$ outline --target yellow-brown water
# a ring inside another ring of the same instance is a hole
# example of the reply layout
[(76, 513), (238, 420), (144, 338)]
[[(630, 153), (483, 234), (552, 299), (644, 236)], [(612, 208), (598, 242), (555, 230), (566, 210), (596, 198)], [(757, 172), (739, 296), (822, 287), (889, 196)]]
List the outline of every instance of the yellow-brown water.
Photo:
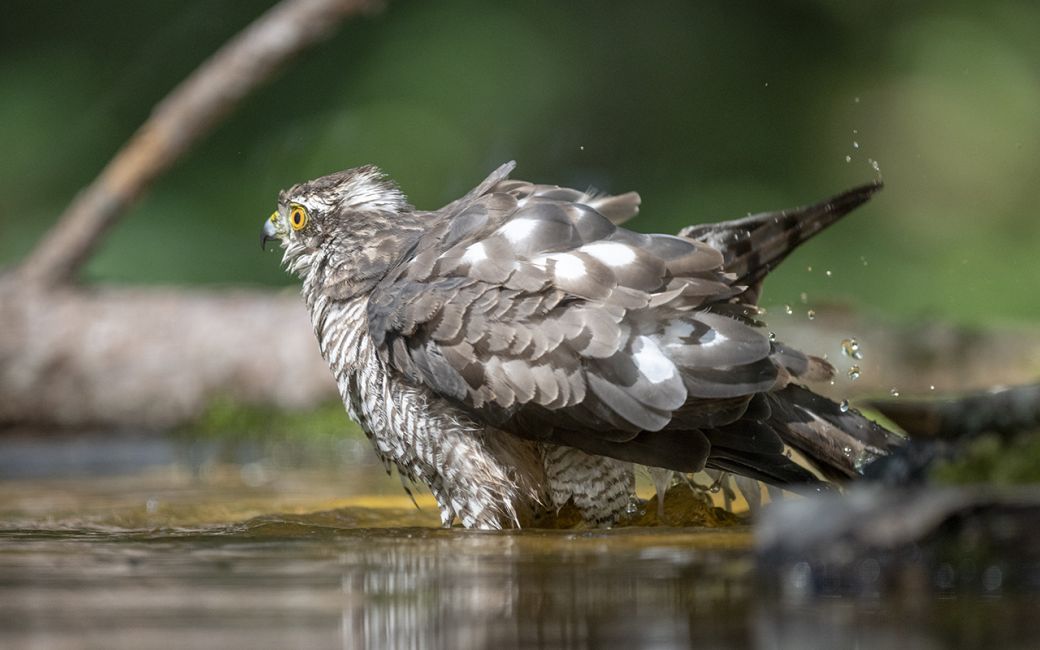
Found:
[(761, 591), (755, 579), (751, 526), (632, 527), (609, 530), (538, 530), (492, 533), (439, 529), (435, 507), (428, 497), (418, 496), (419, 510), (402, 491), (399, 481), (373, 462), (362, 440), (315, 451), (176, 441), (148, 437), (0, 438), (0, 648), (68, 648), (219, 647), (223, 648), (492, 647), (865, 647), (1026, 646), (1040, 606), (1026, 599), (863, 599), (789, 600)]

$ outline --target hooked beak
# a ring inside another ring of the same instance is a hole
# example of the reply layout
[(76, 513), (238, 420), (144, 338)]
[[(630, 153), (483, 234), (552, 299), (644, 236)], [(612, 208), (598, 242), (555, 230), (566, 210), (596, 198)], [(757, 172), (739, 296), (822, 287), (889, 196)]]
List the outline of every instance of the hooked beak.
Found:
[(272, 240), (279, 240), (273, 223), (270, 219), (266, 219), (261, 234), (261, 246), (262, 250), (265, 250), (267, 241)]

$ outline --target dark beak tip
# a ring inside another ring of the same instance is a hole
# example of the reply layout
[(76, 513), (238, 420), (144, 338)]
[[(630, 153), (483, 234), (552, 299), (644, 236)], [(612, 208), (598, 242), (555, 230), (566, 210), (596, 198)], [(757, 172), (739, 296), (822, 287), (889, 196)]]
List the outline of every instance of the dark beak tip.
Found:
[(266, 250), (266, 245), (267, 241), (278, 240), (277, 233), (271, 221), (269, 219), (264, 225), (260, 237), (261, 250)]

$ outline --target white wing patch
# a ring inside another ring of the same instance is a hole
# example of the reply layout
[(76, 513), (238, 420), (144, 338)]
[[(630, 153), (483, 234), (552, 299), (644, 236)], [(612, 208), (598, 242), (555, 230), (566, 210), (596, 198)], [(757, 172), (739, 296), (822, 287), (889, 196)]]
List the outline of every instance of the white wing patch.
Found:
[(499, 228), (498, 232), (508, 240), (512, 244), (516, 244), (529, 237), (538, 225), (539, 221), (532, 219), (513, 219)]
[(585, 263), (579, 258), (570, 254), (558, 254), (549, 257), (556, 261), (554, 272), (557, 277), (562, 280), (574, 280), (582, 278), (587, 273)]
[(729, 338), (717, 330), (713, 330), (715, 335), (711, 339), (707, 340), (703, 339), (697, 343), (700, 346), (706, 348), (720, 345), (729, 340)]
[(488, 259), (488, 255), (483, 243), (478, 242), (467, 247), (460, 261), (471, 264)]
[(667, 380), (675, 375), (676, 369), (673, 363), (662, 353), (660, 349), (652, 339), (646, 336), (639, 336), (634, 347), (633, 357), (640, 373), (648, 379), (651, 383), (658, 384)]
[(668, 324), (663, 333), (663, 337), (667, 339), (680, 339), (691, 335), (694, 331), (694, 327), (692, 323), (682, 320), (671, 320)]
[(554, 253), (546, 255), (540, 255), (530, 260), (530, 263), (537, 268), (544, 270), (548, 270), (548, 262), (553, 262), (553, 272), (557, 280), (568, 281), (578, 280), (584, 277), (588, 271), (586, 267), (585, 262), (575, 255), (568, 253)]
[(609, 266), (623, 266), (631, 263), (636, 260), (636, 253), (627, 245), (615, 242), (595, 242), (581, 247), (579, 250), (588, 254), (603, 263)]

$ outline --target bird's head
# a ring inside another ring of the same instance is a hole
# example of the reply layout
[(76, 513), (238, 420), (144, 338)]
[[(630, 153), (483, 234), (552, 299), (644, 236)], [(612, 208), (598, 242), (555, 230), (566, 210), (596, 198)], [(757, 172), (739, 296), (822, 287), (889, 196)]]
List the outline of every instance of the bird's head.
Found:
[(369, 165), (339, 172), (296, 185), (280, 193), (277, 207), (264, 224), (261, 236), (262, 248), (269, 240), (279, 240), (283, 250), (283, 263), (290, 272), (296, 273), (306, 280), (310, 272), (320, 267), (324, 276), (312, 279), (322, 284), (342, 283), (345, 278), (362, 279), (371, 277), (386, 266), (379, 258), (393, 252), (387, 250), (413, 212), (404, 194), (379, 168)]

